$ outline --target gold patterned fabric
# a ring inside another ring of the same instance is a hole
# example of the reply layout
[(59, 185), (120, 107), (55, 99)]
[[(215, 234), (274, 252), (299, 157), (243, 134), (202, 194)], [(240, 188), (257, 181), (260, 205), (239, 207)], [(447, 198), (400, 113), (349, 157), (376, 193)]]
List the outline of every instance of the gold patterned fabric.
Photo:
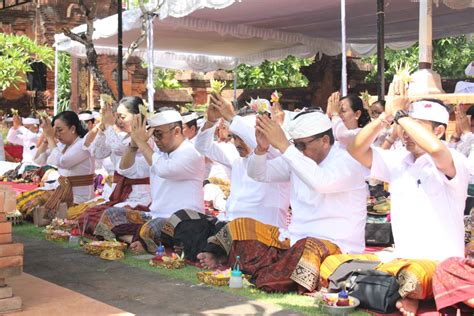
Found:
[(44, 205), (52, 195), (54, 191), (36, 189), (31, 191), (23, 192), (17, 197), (17, 201), (16, 205), (17, 209), (21, 212), (24, 217), (30, 215), (34, 208), (40, 206)]

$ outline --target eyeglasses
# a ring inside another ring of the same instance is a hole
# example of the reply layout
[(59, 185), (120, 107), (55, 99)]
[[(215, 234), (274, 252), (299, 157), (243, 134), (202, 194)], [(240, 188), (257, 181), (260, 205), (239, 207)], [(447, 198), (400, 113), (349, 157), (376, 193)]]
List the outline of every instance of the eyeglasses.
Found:
[(298, 150), (302, 152), (303, 151), (306, 149), (308, 144), (320, 138), (316, 136), (312, 136), (314, 137), (310, 140), (305, 142), (301, 141), (295, 141), (293, 140), (291, 141)]
[(235, 139), (241, 140), (239, 139), (242, 139), (238, 136), (234, 134), (230, 133), (229, 134), (229, 138), (236, 140)]
[(152, 135), (155, 139), (160, 140), (162, 139), (165, 133), (169, 133), (170, 131), (175, 130), (173, 129), (177, 126), (174, 126), (165, 131), (164, 132), (160, 130), (154, 130)]

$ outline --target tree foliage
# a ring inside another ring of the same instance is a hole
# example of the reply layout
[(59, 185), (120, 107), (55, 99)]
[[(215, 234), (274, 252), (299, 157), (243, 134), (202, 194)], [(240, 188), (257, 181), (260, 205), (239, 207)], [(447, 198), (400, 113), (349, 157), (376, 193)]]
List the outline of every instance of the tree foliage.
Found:
[[(471, 62), (474, 57), (474, 41), (470, 41), (463, 35), (458, 37), (450, 37), (433, 41), (433, 69), (440, 74), (441, 78), (454, 78), (456, 79), (465, 77), (464, 71), (467, 65)], [(396, 68), (401, 62), (406, 63), (414, 70), (418, 68), (418, 58), (419, 48), (418, 43), (407, 49), (399, 50), (385, 49), (385, 76), (386, 80), (391, 81), (396, 71)], [(377, 55), (371, 56), (362, 60), (374, 65), (374, 70), (367, 75), (366, 82), (376, 82), (377, 78)]]
[(181, 83), (175, 78), (177, 71), (169, 69), (163, 68), (154, 68), (153, 70), (154, 86), (155, 89), (177, 89), (182, 87)]
[(237, 88), (276, 88), (299, 87), (306, 87), (308, 84), (308, 80), (300, 71), (300, 67), (309, 65), (315, 60), (312, 58), (301, 58), (290, 56), (283, 60), (274, 62), (269, 61), (265, 61), (259, 66), (255, 67), (247, 65), (241, 65), (236, 69), (237, 77)]
[(71, 89), (71, 58), (69, 54), (62, 52), (58, 52), (58, 78), (57, 76), (58, 87), (57, 91), (58, 97), (58, 113), (65, 111), (70, 109)]
[(54, 62), (54, 50), (45, 45), (39, 45), (24, 35), (20, 36), (0, 33), (0, 92), (12, 85), (18, 88), (17, 83), (26, 82), (26, 73), (32, 72), (31, 63), (34, 62), (42, 62), (50, 68)]

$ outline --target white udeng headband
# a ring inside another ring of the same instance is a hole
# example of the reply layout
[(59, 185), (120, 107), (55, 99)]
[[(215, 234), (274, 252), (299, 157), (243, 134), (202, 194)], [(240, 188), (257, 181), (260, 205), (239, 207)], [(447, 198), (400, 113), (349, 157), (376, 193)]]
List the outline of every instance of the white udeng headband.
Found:
[(197, 113), (194, 112), (183, 116), (182, 117), (183, 123), (187, 123), (193, 120), (197, 120), (198, 118), (198, 117)]
[(182, 118), (179, 112), (175, 110), (166, 110), (168, 111), (159, 112), (154, 114), (149, 118), (148, 119), (148, 125), (151, 127), (155, 127), (167, 124), (178, 122), (182, 122)]
[[(299, 139), (319, 134), (327, 131), (332, 128), (332, 124), (328, 116), (323, 113), (317, 112), (311, 112), (313, 113), (302, 114), (297, 118), (290, 121), (289, 125), (288, 132), (292, 139)], [(304, 113), (303, 111), (299, 113)]]
[(34, 118), (23, 118), (22, 121), (23, 124), (28, 125), (35, 125), (33, 124), (38, 125), (40, 123), (38, 119)]
[(449, 120), (449, 114), (446, 108), (442, 105), (434, 101), (430, 101), (422, 100), (423, 101), (418, 101), (411, 104), (409, 113), (412, 118), (436, 122), (444, 124), (448, 124)]
[(82, 113), (78, 115), (79, 120), (84, 121), (86, 121), (91, 120), (95, 118), (92, 114), (86, 113)]

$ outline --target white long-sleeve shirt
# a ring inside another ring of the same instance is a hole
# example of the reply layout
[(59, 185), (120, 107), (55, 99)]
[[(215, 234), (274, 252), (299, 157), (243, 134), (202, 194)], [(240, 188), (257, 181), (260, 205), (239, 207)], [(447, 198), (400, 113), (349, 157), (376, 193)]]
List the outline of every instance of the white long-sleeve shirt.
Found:
[(7, 141), (13, 144), (19, 145), (23, 146), (23, 157), (22, 162), (28, 164), (34, 164), (34, 158), (36, 154), (37, 150), (37, 143), (42, 132), (34, 133), (25, 127), (21, 126), (17, 129), (13, 128), (13, 127), (9, 129), (7, 136)]
[(202, 212), (204, 208), (203, 191), (204, 171), (205, 167), (204, 157), (199, 154), (190, 141), (185, 140), (178, 148), (169, 154), (159, 151), (155, 151), (152, 158), (152, 166), (150, 167), (143, 156), (137, 156), (133, 165), (127, 169), (119, 169), (120, 174), (130, 178), (139, 175), (143, 175), (148, 171), (150, 174), (150, 181), (152, 201), (150, 207), (151, 213), (154, 218), (167, 218), (180, 209), (191, 209), (197, 211)]
[[(110, 125), (104, 132), (99, 132), (96, 136), (94, 140), (87, 149), (89, 150), (94, 158), (103, 160), (110, 159), (111, 163), (107, 170), (111, 175), (115, 171), (124, 176), (131, 179), (150, 178), (150, 170), (148, 167), (137, 170), (137, 172), (128, 176), (121, 173), (119, 167), (120, 161), (126, 151), (131, 139), (125, 132), (121, 133), (117, 133)], [(121, 207), (126, 206), (135, 207), (138, 205), (148, 206), (151, 202), (150, 184), (137, 184), (132, 186), (132, 189), (127, 199), (124, 201), (115, 205), (117, 207)], [(109, 190), (104, 190), (104, 194), (112, 192), (116, 185), (114, 182)], [(144, 157), (139, 151), (136, 157)], [(104, 198), (108, 198), (108, 196), (103, 196)]]
[[(264, 183), (255, 181), (247, 175), (247, 167), (249, 159), (240, 156), (234, 145), (226, 144), (225, 149), (212, 139), (216, 128), (215, 126), (202, 132), (196, 136), (195, 147), (201, 154), (231, 169), (231, 191), (226, 203), (226, 210), (223, 220), (232, 220), (236, 218), (249, 217), (260, 221), (264, 223), (283, 228), (287, 228), (287, 219), (289, 204), (289, 182), (277, 183)], [(234, 119), (232, 126), (240, 123)], [(239, 129), (242, 131), (246, 127), (243, 127)], [(230, 129), (233, 132), (237, 131)]]
[(371, 176), (390, 184), (389, 188), (391, 196), (391, 221), (397, 258), (443, 260), (449, 257), (464, 257), (464, 235), (463, 214), (467, 192), (469, 176), (466, 157), (454, 150), (450, 149), (456, 171), (455, 177), (449, 180), (436, 166), (431, 156), (425, 154), (415, 160), (412, 154), (404, 148), (396, 150), (384, 150), (374, 147)]
[[(65, 177), (74, 176), (87, 175), (94, 174), (95, 168), (94, 160), (89, 151), (83, 149), (84, 138), (77, 138), (76, 142), (71, 145), (65, 150), (65, 145), (59, 142), (56, 147), (52, 149), (47, 159), (47, 164), (56, 166), (60, 175)], [(94, 192), (93, 185), (87, 186), (73, 187), (74, 203), (83, 203), (90, 200), (94, 197)]]
[(356, 135), (360, 132), (361, 128), (352, 129), (348, 129), (342, 120), (339, 116), (333, 116), (332, 120), (334, 136), (335, 138), (338, 142), (343, 148), (346, 148), (349, 143), (354, 139)]
[(365, 181), (368, 170), (361, 165), (336, 143), (331, 148), (326, 158), (319, 164), (305, 156), (292, 145), (285, 152), (282, 156), (271, 160), (267, 160), (267, 155), (251, 155), (248, 167), (248, 175), (258, 181), (271, 182), (291, 181), (291, 193), (292, 219), (288, 229), (292, 245), (302, 238), (313, 237), (331, 241), (338, 245), (343, 252), (358, 253), (364, 252), (365, 244), (366, 207), (368, 191)]

